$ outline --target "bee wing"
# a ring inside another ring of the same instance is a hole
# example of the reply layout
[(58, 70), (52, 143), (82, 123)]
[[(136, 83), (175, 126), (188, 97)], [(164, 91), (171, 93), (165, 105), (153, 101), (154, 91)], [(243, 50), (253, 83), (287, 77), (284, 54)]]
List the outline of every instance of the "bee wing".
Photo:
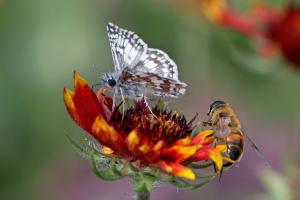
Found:
[(138, 35), (131, 31), (129, 31), (125, 29), (120, 28), (112, 23), (108, 23), (107, 28), (108, 36), (111, 48), (114, 66), (115, 67), (115, 71), (120, 71), (124, 68), (127, 67), (131, 67), (135, 66), (142, 56), (146, 52), (147, 48), (147, 45)]
[(246, 141), (251, 147), (252, 148), (254, 149), (256, 153), (259, 157), (264, 163), (268, 168), (272, 168), (270, 164), (267, 160), (264, 155), (260, 150), (251, 139), (247, 134), (243, 133), (245, 137)]
[(141, 58), (140, 60), (133, 69), (133, 70), (142, 72), (147, 73), (153, 73), (158, 75), (161, 77), (177, 80), (178, 80), (178, 69), (176, 64), (164, 51), (157, 49), (152, 48), (148, 48), (146, 52)]
[(158, 74), (147, 72), (133, 71), (129, 68), (125, 68), (122, 72), (120, 79), (121, 83), (127, 85), (132, 85), (141, 86), (145, 88), (151, 94), (158, 96), (177, 97), (181, 94), (184, 94), (186, 90), (187, 85), (184, 83), (177, 80), (172, 79), (159, 76)]

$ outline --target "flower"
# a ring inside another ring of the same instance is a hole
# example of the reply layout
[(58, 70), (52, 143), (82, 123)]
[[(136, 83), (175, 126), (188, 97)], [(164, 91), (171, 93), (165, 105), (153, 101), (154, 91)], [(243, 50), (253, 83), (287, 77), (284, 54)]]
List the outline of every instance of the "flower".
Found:
[(300, 8), (294, 5), (290, 5), (286, 8), (281, 10), (270, 7), (263, 6), (256, 8), (256, 13), (258, 17), (259, 21), (263, 22), (263, 29), (261, 30), (262, 34), (267, 41), (267, 44), (276, 48), (281, 51), (286, 60), (293, 64), (299, 68), (300, 68), (300, 12)]
[(202, 0), (200, 6), (202, 13), (211, 21), (216, 24), (231, 28), (234, 30), (238, 31), (253, 39), (256, 43), (261, 44), (259, 52), (264, 56), (268, 56), (275, 55), (276, 52), (281, 52), (284, 58), (298, 68), (300, 68), (300, 8), (293, 4), (289, 4), (286, 8), (278, 8), (274, 6), (268, 6), (259, 4), (254, 6), (250, 9), (248, 14), (243, 14), (235, 10), (227, 4), (227, 0)]
[(192, 122), (187, 122), (184, 116), (177, 113), (159, 109), (158, 107), (152, 108), (153, 115), (143, 101), (138, 101), (131, 107), (125, 111), (123, 115), (118, 109), (110, 97), (105, 96), (105, 90), (103, 87), (96, 93), (89, 87), (86, 81), (76, 72), (74, 72), (74, 81), (75, 93), (68, 89), (64, 88), (64, 101), (67, 109), (70, 115), (76, 123), (97, 140), (102, 146), (101, 152), (110, 156), (133, 163), (141, 169), (146, 167), (157, 168), (165, 172), (175, 176), (194, 180), (196, 176), (192, 169), (188, 167), (188, 163), (208, 160), (212, 160), (219, 170), (222, 168), (223, 161), (222, 152), (226, 151), (226, 146), (220, 145), (215, 147), (212, 145), (214, 140), (212, 130), (206, 130), (192, 137)]
[(176, 0), (178, 4), (182, 7), (182, 5), (187, 5), (192, 9), (196, 8), (197, 13), (200, 10), (203, 15), (210, 21), (215, 24), (217, 24), (225, 27), (229, 27), (244, 34), (245, 34), (250, 37), (259, 37), (259, 33), (254, 25), (255, 21), (253, 21), (246, 16), (243, 15), (231, 8), (228, 3), (227, 0)]

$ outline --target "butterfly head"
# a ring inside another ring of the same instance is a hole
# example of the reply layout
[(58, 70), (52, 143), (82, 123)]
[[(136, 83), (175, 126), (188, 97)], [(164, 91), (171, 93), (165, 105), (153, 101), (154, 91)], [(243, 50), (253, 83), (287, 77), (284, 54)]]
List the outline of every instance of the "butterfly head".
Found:
[(115, 73), (105, 73), (102, 77), (102, 83), (108, 87), (113, 88), (117, 85), (117, 78)]

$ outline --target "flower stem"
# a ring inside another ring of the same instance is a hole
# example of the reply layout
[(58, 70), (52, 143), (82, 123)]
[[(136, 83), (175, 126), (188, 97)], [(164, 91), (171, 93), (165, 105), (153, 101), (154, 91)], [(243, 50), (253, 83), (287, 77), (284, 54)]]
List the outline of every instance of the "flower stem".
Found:
[(137, 200), (150, 200), (150, 194), (145, 196), (146, 195), (139, 195), (138, 193)]

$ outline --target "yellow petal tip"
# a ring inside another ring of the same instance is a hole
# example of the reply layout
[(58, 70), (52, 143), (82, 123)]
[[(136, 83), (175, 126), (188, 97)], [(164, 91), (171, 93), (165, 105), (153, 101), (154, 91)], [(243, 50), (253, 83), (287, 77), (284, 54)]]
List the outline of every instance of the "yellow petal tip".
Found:
[(87, 83), (85, 79), (81, 77), (77, 71), (74, 71), (74, 87), (77, 88), (75, 87), (80, 86), (87, 85)]
[(192, 170), (188, 168), (184, 168), (186, 169), (180, 170), (180, 171), (176, 173), (176, 176), (192, 180), (195, 180), (196, 178), (196, 176)]
[(211, 152), (210, 150), (209, 156), (211, 159), (212, 160), (213, 160), (216, 165), (216, 167), (219, 169), (217, 170), (221, 170), (223, 165), (223, 160), (222, 156), (220, 152), (216, 150), (212, 150)]
[(74, 92), (73, 92), (70, 90), (66, 88), (64, 88), (64, 101), (67, 108), (71, 111), (75, 111), (75, 106), (73, 100)]

